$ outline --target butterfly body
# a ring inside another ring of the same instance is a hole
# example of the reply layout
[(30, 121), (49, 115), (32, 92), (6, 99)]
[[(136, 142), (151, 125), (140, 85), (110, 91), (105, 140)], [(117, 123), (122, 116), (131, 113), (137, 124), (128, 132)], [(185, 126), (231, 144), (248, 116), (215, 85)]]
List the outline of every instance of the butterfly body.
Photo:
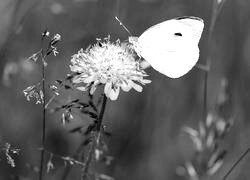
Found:
[(203, 20), (197, 17), (180, 17), (182, 18), (171, 19), (155, 25), (146, 30), (140, 37), (130, 37), (129, 41), (133, 44), (138, 55), (143, 57), (154, 69), (167, 76), (171, 78), (178, 78), (186, 74), (197, 62), (199, 58), (199, 50), (198, 45), (203, 29), (204, 25)]

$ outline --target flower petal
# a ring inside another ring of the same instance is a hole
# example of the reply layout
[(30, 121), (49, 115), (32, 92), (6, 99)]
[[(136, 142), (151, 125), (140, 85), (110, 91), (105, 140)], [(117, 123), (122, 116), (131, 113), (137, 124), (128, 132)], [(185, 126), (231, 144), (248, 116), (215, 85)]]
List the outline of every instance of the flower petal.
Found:
[(146, 79), (142, 79), (140, 82), (144, 84), (148, 84), (152, 82), (151, 80)]
[(109, 82), (107, 82), (104, 88), (104, 93), (105, 93), (108, 98), (109, 96), (109, 94), (111, 90), (112, 84)]
[(123, 82), (121, 85), (122, 90), (126, 92), (130, 91), (132, 87), (127, 83)]
[(109, 98), (112, 100), (117, 100), (119, 94), (120, 88), (118, 87), (116, 88), (112, 88), (109, 94)]
[(136, 91), (141, 92), (142, 92), (142, 90), (143, 88), (139, 85), (135, 83), (132, 81), (130, 83), (131, 85)]
[(89, 89), (88, 88), (83, 86), (79, 86), (81, 87), (77, 87), (75, 88), (81, 91), (85, 91)]
[(86, 78), (85, 78), (83, 82), (86, 83), (90, 83), (94, 81), (94, 76), (90, 76)]
[(93, 84), (91, 87), (90, 92), (91, 95), (93, 95), (96, 89), (96, 85)]

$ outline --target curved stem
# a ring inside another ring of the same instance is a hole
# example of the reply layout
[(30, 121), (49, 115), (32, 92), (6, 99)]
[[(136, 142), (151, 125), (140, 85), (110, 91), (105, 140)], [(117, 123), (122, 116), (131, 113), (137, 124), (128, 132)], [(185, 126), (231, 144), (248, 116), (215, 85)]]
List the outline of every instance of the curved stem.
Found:
[(224, 0), (220, 3), (222, 4), (218, 4), (217, 0), (213, 0), (212, 9), (212, 15), (210, 24), (208, 32), (208, 44), (207, 42), (208, 53), (207, 57), (205, 61), (205, 65), (208, 69), (208, 71), (204, 71), (205, 74), (204, 75), (203, 93), (203, 116), (204, 122), (206, 121), (207, 111), (208, 111), (207, 106), (208, 87), (209, 70), (211, 65), (211, 53), (212, 41), (212, 37), (215, 25), (218, 17), (226, 0)]
[(103, 118), (107, 102), (107, 98), (105, 94), (103, 97), (103, 99), (101, 109), (101, 110), (98, 116), (97, 123), (97, 128), (95, 133), (93, 142), (92, 143), (86, 160), (85, 167), (83, 169), (82, 180), (86, 180), (87, 178), (88, 173), (90, 165), (91, 164), (93, 155), (96, 148), (99, 144), (101, 134), (101, 130)]

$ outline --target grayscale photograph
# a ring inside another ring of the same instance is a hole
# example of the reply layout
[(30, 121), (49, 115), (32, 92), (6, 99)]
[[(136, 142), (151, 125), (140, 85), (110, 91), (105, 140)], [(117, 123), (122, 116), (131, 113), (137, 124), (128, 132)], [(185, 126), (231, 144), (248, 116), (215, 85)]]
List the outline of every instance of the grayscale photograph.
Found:
[(246, 0), (0, 0), (0, 180), (250, 180), (250, 122), (250, 58), (250, 1)]

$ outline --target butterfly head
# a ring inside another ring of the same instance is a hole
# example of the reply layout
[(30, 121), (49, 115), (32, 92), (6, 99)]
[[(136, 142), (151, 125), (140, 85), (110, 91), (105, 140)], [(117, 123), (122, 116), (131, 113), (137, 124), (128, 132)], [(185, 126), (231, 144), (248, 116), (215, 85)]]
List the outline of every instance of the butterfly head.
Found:
[(138, 41), (138, 37), (132, 36), (130, 38), (129, 36), (129, 40), (128, 38), (130, 44), (131, 44), (133, 49), (137, 54), (140, 58), (140, 66), (142, 69), (146, 69), (146, 68), (150, 67), (150, 64), (146, 61), (142, 59), (141, 52), (141, 47)]
[(132, 36), (128, 38), (129, 43), (131, 44), (133, 49), (135, 50), (139, 57), (140, 56), (141, 58), (140, 51), (141, 53), (140, 49), (141, 49), (139, 44), (138, 41), (138, 37)]
[(128, 39), (131, 44), (139, 43), (138, 42), (138, 37), (134, 36), (130, 36)]

